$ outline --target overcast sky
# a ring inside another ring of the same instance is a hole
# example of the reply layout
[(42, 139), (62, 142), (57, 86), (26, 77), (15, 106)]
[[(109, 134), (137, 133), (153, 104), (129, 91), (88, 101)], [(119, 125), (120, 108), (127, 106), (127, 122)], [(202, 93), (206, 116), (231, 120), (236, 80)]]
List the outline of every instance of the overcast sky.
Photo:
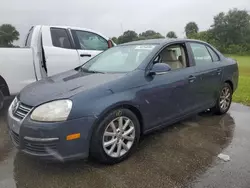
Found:
[(1, 0), (0, 13), (0, 24), (7, 23), (13, 24), (19, 31), (21, 35), (20, 41), (23, 42), (25, 36), (29, 28), (33, 25), (39, 24), (54, 25), (68, 25), (89, 28), (96, 30), (109, 37), (118, 36), (124, 31), (129, 29), (134, 30), (138, 33), (150, 29), (152, 29), (159, 32), (165, 36), (168, 31), (172, 30), (176, 32), (178, 36), (183, 37), (185, 24), (190, 21), (195, 21), (198, 25), (201, 31), (209, 28), (213, 21), (213, 16), (222, 11), (227, 11), (233, 8), (245, 9), (250, 11), (250, 0), (179, 0)]

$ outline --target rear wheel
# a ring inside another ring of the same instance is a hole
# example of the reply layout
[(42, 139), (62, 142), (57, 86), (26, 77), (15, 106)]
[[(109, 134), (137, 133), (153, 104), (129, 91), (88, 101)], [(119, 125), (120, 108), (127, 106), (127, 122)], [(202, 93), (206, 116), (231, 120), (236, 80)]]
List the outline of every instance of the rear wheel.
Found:
[(109, 164), (112, 164), (120, 162), (127, 158), (133, 151), (138, 143), (140, 135), (140, 125), (138, 120), (134, 113), (127, 109), (118, 109), (109, 113), (97, 126), (93, 133), (91, 142), (90, 151), (91, 155), (96, 159), (101, 162)]
[(232, 96), (233, 92), (231, 87), (228, 83), (224, 83), (224, 84), (221, 90), (219, 98), (217, 100), (216, 105), (213, 109), (214, 113), (219, 115), (224, 114), (229, 110), (232, 100)]
[(1, 90), (0, 91), (0, 110), (3, 108), (4, 104), (4, 96)]

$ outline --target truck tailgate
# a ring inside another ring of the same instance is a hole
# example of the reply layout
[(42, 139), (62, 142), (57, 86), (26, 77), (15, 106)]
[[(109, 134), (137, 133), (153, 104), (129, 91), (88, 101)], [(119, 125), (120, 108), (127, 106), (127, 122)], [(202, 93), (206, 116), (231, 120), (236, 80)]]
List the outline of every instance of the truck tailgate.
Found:
[(0, 48), (0, 74), (5, 80), (9, 88), (10, 94), (15, 94), (19, 93), (22, 88), (31, 83), (36, 81), (35, 70), (34, 71), (33, 58), (33, 50), (30, 48)]

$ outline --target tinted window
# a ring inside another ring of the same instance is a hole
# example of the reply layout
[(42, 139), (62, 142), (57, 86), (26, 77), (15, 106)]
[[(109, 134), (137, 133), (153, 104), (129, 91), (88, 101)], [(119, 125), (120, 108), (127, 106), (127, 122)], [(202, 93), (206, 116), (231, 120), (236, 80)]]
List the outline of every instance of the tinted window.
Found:
[(96, 56), (83, 65), (83, 69), (84, 68), (90, 71), (107, 72), (127, 72), (135, 70), (146, 58), (152, 51), (155, 47), (157, 45), (129, 45), (125, 46), (119, 46), (111, 48), (100, 54)]
[(203, 65), (207, 63), (212, 63), (212, 59), (205, 45), (197, 43), (190, 43), (191, 48), (193, 53), (196, 65)]
[(213, 50), (209, 47), (207, 45), (207, 48), (212, 57), (213, 61), (216, 62), (220, 60), (218, 55), (213, 51), (215, 50)]
[(31, 29), (30, 29), (25, 41), (25, 47), (30, 47), (31, 45), (31, 41), (34, 28), (35, 27), (31, 27)]
[(55, 28), (51, 28), (51, 32), (52, 42), (53, 46), (63, 48), (71, 48), (70, 40), (68, 35), (66, 29)]
[(83, 31), (75, 31), (76, 36), (80, 46), (80, 49), (89, 50), (98, 50), (103, 51), (107, 49), (108, 49), (108, 41), (106, 40), (102, 37), (94, 33)]

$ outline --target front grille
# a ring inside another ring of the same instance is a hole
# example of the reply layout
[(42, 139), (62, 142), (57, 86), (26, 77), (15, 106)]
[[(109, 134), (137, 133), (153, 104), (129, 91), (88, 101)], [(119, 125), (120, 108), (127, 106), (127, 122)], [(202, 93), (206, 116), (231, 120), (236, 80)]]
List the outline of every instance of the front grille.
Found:
[(19, 146), (19, 135), (13, 131), (10, 132), (11, 136), (11, 137), (15, 145)]
[(24, 144), (25, 150), (32, 153), (41, 154), (47, 154), (51, 152), (55, 152), (57, 149), (57, 141), (45, 142), (41, 142), (26, 140), (24, 140)]
[(32, 107), (24, 104), (20, 102), (18, 103), (17, 104), (16, 110), (14, 110), (13, 115), (17, 118), (21, 120), (31, 111)]

